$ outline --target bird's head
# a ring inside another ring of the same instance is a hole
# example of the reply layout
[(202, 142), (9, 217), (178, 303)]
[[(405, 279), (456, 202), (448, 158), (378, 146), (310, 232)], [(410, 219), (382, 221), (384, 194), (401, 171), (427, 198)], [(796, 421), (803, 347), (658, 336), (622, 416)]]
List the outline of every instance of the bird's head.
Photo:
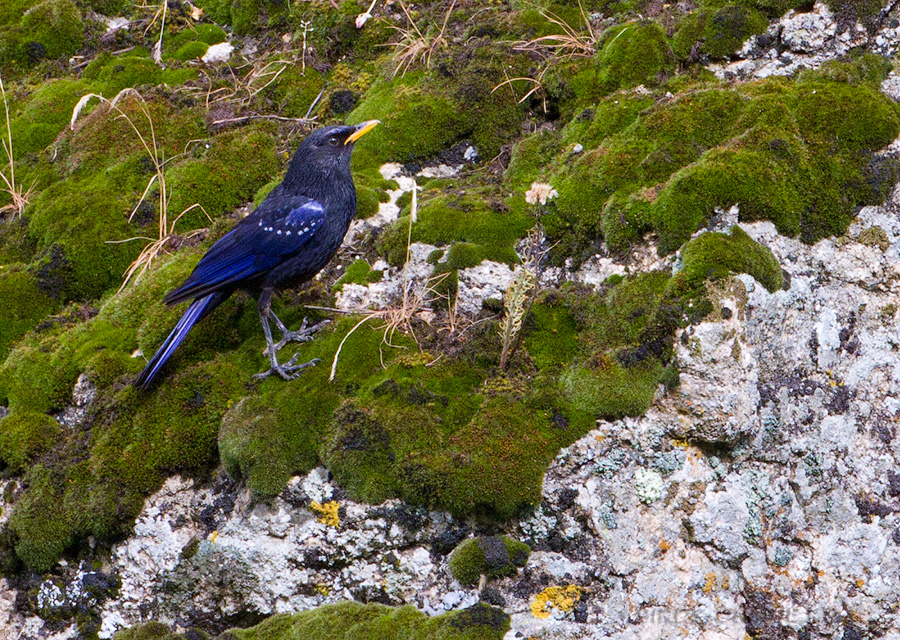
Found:
[(329, 126), (318, 129), (309, 134), (301, 143), (295, 156), (305, 162), (327, 168), (346, 167), (349, 171), (350, 156), (356, 141), (380, 123), (378, 120), (370, 120), (357, 125), (343, 126)]

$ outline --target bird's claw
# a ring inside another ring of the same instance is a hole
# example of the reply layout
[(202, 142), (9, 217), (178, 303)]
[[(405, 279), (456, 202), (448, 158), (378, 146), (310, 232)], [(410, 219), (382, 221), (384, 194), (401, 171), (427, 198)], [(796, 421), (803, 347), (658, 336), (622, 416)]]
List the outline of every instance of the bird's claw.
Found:
[(252, 381), (261, 381), (276, 373), (285, 380), (289, 381), (298, 378), (304, 369), (315, 366), (321, 359), (315, 358), (307, 362), (298, 365), (294, 364), (299, 354), (294, 354), (288, 362), (284, 364), (274, 364), (269, 370), (252, 376)]
[(283, 348), (287, 343), (292, 341), (303, 342), (308, 342), (313, 340), (312, 335), (331, 322), (328, 320), (323, 320), (312, 326), (308, 326), (308, 318), (304, 318), (303, 322), (300, 328), (296, 331), (282, 330), (282, 338), (273, 346), (276, 352)]

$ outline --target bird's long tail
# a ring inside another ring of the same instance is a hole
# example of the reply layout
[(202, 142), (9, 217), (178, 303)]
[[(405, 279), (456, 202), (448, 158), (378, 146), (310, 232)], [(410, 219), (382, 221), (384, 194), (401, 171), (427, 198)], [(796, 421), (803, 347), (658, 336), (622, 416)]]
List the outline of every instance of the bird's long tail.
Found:
[(226, 296), (219, 292), (214, 292), (193, 301), (164, 342), (132, 385), (142, 390), (149, 387), (165, 363), (172, 355), (185, 338), (192, 327), (223, 301)]

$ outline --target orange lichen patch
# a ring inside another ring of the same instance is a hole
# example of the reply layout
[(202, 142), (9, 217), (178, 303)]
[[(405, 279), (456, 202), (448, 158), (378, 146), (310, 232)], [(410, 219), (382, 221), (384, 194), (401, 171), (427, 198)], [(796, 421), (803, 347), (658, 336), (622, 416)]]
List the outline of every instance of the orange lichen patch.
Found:
[(706, 576), (706, 581), (703, 590), (705, 593), (709, 593), (715, 588), (717, 580), (716, 574), (713, 572), (709, 572)]
[(567, 613), (572, 611), (584, 592), (585, 588), (574, 585), (570, 585), (565, 587), (557, 586), (549, 587), (536, 596), (531, 605), (531, 611), (534, 616), (541, 619), (545, 619), (551, 616), (553, 608)]
[(666, 539), (662, 538), (659, 542), (659, 547), (660, 551), (664, 553), (668, 551), (671, 547), (672, 545)]
[(318, 514), (317, 519), (320, 523), (337, 528), (340, 526), (339, 509), (339, 505), (336, 501), (332, 501), (321, 504), (315, 501), (311, 501), (310, 508)]

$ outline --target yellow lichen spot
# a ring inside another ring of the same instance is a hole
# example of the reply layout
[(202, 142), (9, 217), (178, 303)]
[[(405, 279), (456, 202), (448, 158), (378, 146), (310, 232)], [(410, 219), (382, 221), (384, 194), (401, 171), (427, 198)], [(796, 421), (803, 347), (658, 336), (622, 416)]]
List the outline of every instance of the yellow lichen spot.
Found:
[(320, 523), (337, 528), (340, 526), (339, 511), (339, 504), (335, 501), (331, 501), (321, 504), (315, 501), (311, 501), (310, 508), (318, 514), (317, 519)]
[(709, 593), (715, 588), (716, 584), (716, 574), (713, 572), (709, 572), (706, 576), (706, 581), (703, 590), (705, 593)]
[(858, 588), (862, 588), (865, 584), (865, 580), (860, 578), (856, 580), (856, 584)]
[(554, 608), (567, 613), (572, 611), (584, 591), (583, 587), (572, 585), (563, 587), (559, 586), (549, 587), (536, 596), (531, 605), (532, 614), (536, 617), (542, 619), (548, 618)]
[(730, 581), (728, 576), (723, 576), (723, 577), (721, 581), (721, 588), (724, 590), (728, 590), (730, 586)]
[(668, 551), (671, 547), (673, 545), (663, 538), (659, 540), (659, 547), (660, 551), (664, 553)]
[(314, 588), (316, 593), (322, 596), (326, 597), (332, 594), (329, 586), (323, 583), (317, 583)]
[(212, 545), (216, 540), (218, 535), (218, 531), (213, 531), (209, 536), (209, 541)]

